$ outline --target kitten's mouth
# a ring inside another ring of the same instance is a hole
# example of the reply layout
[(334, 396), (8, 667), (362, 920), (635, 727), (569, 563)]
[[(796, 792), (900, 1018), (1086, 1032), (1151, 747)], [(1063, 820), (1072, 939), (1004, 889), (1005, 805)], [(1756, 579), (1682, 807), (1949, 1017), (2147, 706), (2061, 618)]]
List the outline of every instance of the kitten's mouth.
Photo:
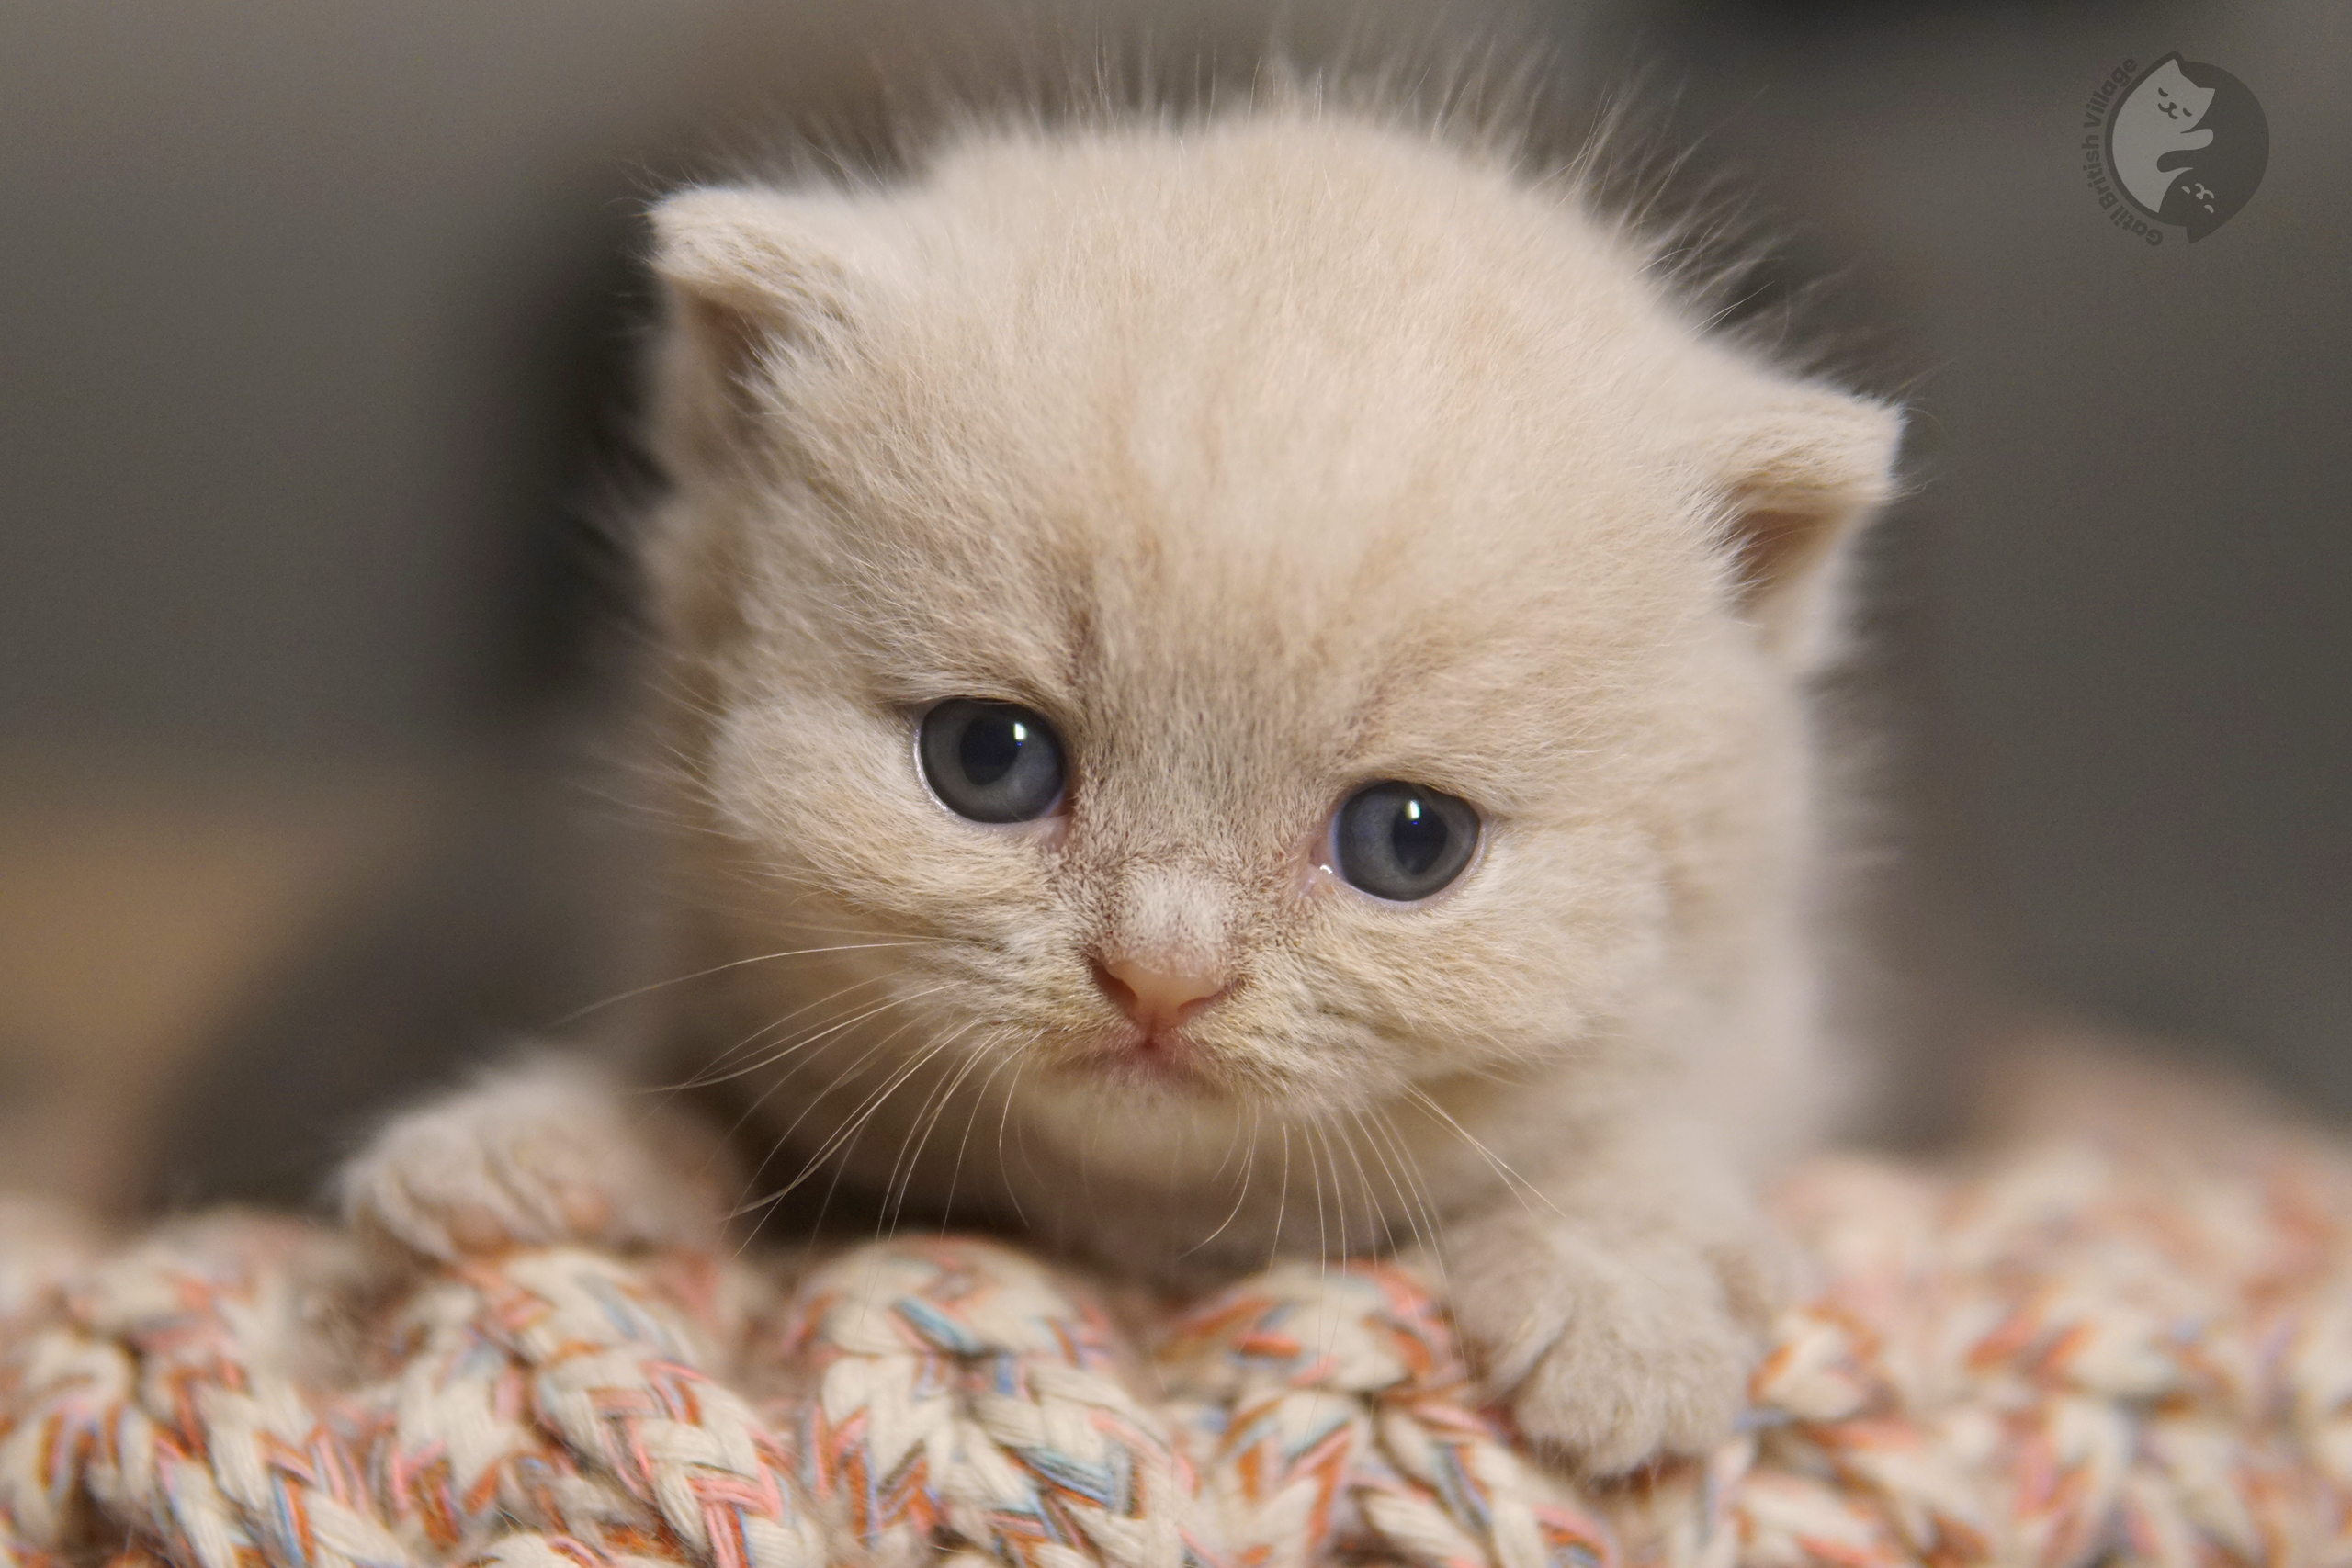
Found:
[(1098, 1081), (1204, 1095), (1214, 1091), (1215, 1085), (1205, 1067), (1201, 1047), (1182, 1028), (1149, 1030), (1130, 1025), (1097, 1037), (1080, 1058), (1069, 1065), (1072, 1070)]

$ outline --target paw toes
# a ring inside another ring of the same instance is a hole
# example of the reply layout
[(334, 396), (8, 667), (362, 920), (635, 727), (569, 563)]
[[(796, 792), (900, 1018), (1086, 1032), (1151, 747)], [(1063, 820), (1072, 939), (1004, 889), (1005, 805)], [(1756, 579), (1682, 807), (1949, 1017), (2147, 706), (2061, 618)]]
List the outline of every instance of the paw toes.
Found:
[(1721, 1264), (1693, 1249), (1646, 1248), (1637, 1256), (1557, 1233), (1544, 1240), (1548, 1267), (1530, 1269), (1524, 1248), (1512, 1267), (1486, 1281), (1453, 1280), (1466, 1309), (1456, 1314), (1527, 1438), (1594, 1474), (1620, 1474), (1668, 1454), (1703, 1453), (1732, 1433), (1745, 1402), (1748, 1370), (1759, 1346), (1746, 1319), (1748, 1306), (1721, 1276)]
[(1597, 1365), (1577, 1354), (1555, 1352), (1543, 1359), (1513, 1402), (1514, 1414), (1529, 1438), (1573, 1457), (1583, 1469), (1599, 1475), (1623, 1472), (1662, 1455), (1702, 1452), (1731, 1434), (1742, 1404), (1745, 1376), (1738, 1359), (1704, 1353), (1693, 1356), (1687, 1346), (1617, 1365)]
[(556, 1205), (565, 1225), (572, 1235), (594, 1236), (605, 1235), (614, 1226), (614, 1210), (610, 1197), (598, 1187), (579, 1182), (567, 1182), (559, 1186), (556, 1194)]
[(612, 1093), (574, 1072), (514, 1076), (422, 1110), (388, 1126), (342, 1176), (345, 1211), (354, 1223), (444, 1261), (570, 1240), (617, 1247), (705, 1235), (718, 1228), (712, 1203), (644, 1145), (639, 1128)]
[(515, 1247), (517, 1238), (492, 1209), (481, 1203), (459, 1202), (448, 1209), (443, 1229), (450, 1247), (457, 1252), (472, 1255), (490, 1255)]

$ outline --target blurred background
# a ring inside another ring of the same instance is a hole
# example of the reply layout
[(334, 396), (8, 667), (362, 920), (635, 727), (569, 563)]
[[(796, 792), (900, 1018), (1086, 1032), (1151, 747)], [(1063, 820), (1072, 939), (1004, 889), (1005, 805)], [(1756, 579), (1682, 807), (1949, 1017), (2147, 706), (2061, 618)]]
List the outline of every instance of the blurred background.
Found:
[[(2100, 1021), (2238, 1065), (2331, 1114), (2352, 1099), (2352, 10), (2337, 0), (2064, 5), (1680, 0), (1449, 6), (977, 6), (967, 0), (519, 0), (323, 6), (299, 0), (119, 0), (0, 9), (0, 1182), (113, 1207), (310, 1195), (368, 1115), (530, 1031), (645, 979), (646, 846), (589, 741), (617, 709), (618, 521), (644, 479), (628, 455), (629, 369), (647, 300), (635, 264), (649, 196), (808, 130), (862, 146), (945, 83), (985, 91), (1108, 51), (1174, 80), (1245, 82), (1271, 37), (1303, 64), (1492, 39), (1504, 60), (1537, 47), (1563, 124), (1630, 90), (1643, 144), (1690, 150), (1675, 191), (1736, 201), (1777, 248), (1736, 281), (1730, 301), (1916, 407), (1909, 499), (1877, 538), (1858, 694), (1885, 722), (1871, 907), (1873, 1025), (1902, 1050), (1915, 1112), (1962, 1104), (2021, 1018)], [(2260, 194), (2211, 238), (2149, 248), (2105, 223), (2079, 166), (2081, 105), (2115, 64), (2175, 51), (2234, 73), (2267, 108), (2272, 153)]]

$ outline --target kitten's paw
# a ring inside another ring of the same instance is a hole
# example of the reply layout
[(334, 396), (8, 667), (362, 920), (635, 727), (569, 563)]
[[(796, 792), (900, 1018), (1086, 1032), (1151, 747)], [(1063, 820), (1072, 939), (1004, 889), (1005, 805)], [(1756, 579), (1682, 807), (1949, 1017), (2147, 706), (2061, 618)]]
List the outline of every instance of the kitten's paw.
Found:
[(1495, 1392), (1505, 1396), (1523, 1433), (1596, 1475), (1619, 1474), (1666, 1455), (1703, 1453), (1729, 1436), (1743, 1407), (1770, 1302), (1770, 1267), (1758, 1249), (1652, 1240), (1615, 1247), (1571, 1229), (1516, 1221), (1487, 1224), (1463, 1247), (1450, 1269), (1455, 1317)]
[(553, 1059), (493, 1077), (392, 1120), (342, 1172), (338, 1184), (348, 1222), (442, 1260), (569, 1240), (615, 1247), (709, 1241), (721, 1225), (716, 1175), (697, 1180), (677, 1149), (665, 1148), (641, 1111), (616, 1086), (583, 1065)]

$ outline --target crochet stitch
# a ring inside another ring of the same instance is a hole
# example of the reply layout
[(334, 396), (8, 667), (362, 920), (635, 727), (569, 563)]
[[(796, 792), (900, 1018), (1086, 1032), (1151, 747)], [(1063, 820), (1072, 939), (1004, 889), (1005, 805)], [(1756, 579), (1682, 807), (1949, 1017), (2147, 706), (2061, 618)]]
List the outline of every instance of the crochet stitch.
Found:
[(1433, 1285), (1397, 1263), (1283, 1264), (1202, 1303), (1136, 1304), (994, 1241), (900, 1238), (843, 1252), (789, 1279), (781, 1262), (548, 1248), (382, 1281), (351, 1236), (293, 1220), (227, 1213), (171, 1224), (117, 1247), (39, 1209), (0, 1209), (0, 1568), (406, 1568), (477, 1562), (504, 1568), (888, 1568), (946, 1557), (962, 1568), (1311, 1568), (1344, 1562), (1464, 1568), (2162, 1564), (2188, 1568), (2352, 1565), (2352, 1162), (2331, 1145), (2274, 1130), (2198, 1153), (2082, 1138), (2014, 1149), (1966, 1175), (1863, 1159), (1821, 1158), (1782, 1184), (1776, 1213), (1815, 1276), (1756, 1373), (1747, 1429), (1715, 1453), (1610, 1484), (1577, 1483), (1514, 1446), (1505, 1421), (1479, 1407)]

